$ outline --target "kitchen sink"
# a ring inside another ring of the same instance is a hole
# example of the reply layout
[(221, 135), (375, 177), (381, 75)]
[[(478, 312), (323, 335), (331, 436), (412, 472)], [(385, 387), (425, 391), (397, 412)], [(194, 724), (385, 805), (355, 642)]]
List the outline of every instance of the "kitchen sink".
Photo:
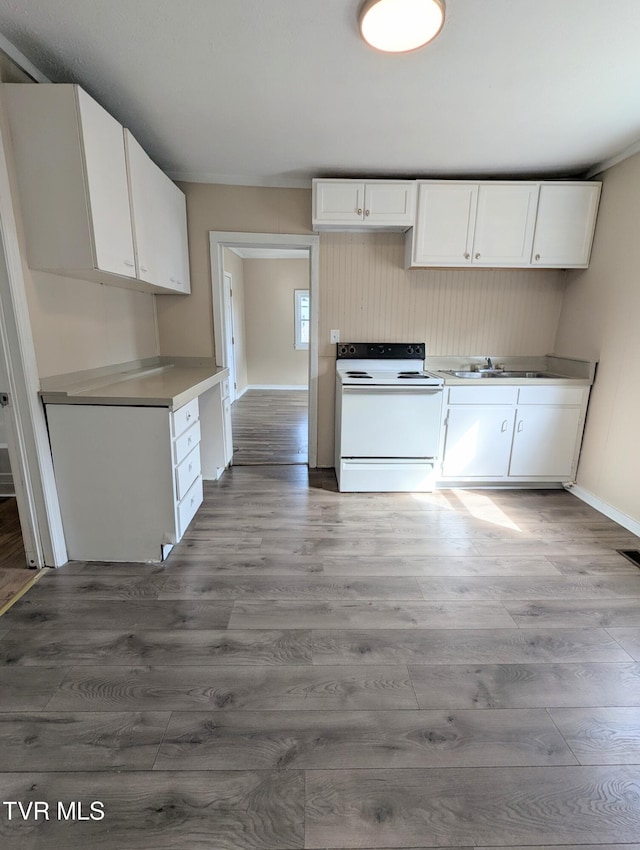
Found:
[(444, 374), (450, 375), (455, 377), (476, 379), (491, 378), (555, 378), (562, 377), (555, 374), (545, 372), (529, 371), (495, 370), (468, 371), (458, 370), (442, 370)]

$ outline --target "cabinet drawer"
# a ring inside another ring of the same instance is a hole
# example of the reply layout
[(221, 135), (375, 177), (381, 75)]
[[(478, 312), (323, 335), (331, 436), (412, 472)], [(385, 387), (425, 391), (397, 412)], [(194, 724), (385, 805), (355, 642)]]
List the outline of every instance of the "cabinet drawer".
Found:
[(180, 501), (185, 495), (200, 473), (201, 469), (200, 449), (197, 445), (179, 465), (176, 469), (176, 477), (177, 497)]
[(472, 386), (459, 386), (449, 388), (449, 404), (477, 404), (486, 405), (501, 404), (508, 405), (516, 402), (518, 388), (514, 386), (484, 386), (480, 387)]
[(174, 445), (174, 461), (176, 465), (180, 464), (193, 449), (199, 444), (201, 436), (200, 422), (196, 421), (191, 427), (175, 440)]
[(178, 506), (178, 527), (179, 537), (182, 538), (203, 500), (203, 484), (202, 477), (198, 476), (196, 480)]
[(173, 436), (178, 437), (194, 422), (199, 418), (198, 397), (176, 410), (172, 415)]
[(538, 386), (520, 387), (518, 397), (518, 404), (523, 405), (571, 405), (578, 406), (582, 404), (586, 387), (574, 387), (555, 385), (557, 386)]

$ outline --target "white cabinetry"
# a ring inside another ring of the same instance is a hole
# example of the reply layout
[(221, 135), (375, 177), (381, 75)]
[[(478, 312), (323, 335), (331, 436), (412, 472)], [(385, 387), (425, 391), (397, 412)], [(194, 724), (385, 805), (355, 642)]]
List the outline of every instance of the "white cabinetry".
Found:
[[(128, 168), (123, 127), (78, 86), (65, 84), (23, 84), (4, 84), (3, 89), (11, 137), (27, 244), (28, 263), (31, 268), (86, 280), (159, 293), (189, 291), (188, 285), (184, 197), (178, 188), (150, 162), (141, 148), (133, 151), (133, 173)], [(164, 282), (164, 268), (173, 269), (170, 273), (181, 285)]]
[(407, 234), (405, 246), (405, 267), (587, 267), (593, 238), (601, 183), (500, 181), (484, 182), (454, 181), (419, 181), (415, 226)]
[(72, 275), (100, 272), (131, 278), (136, 274), (125, 157), (121, 125), (81, 89), (73, 85), (33, 84), (6, 84), (3, 88), (9, 119), (26, 233), (29, 264), (32, 268)]
[(482, 263), (486, 265), (514, 267), (528, 265), (530, 261), (539, 191), (537, 184), (528, 182), (506, 183), (497, 182), (479, 185), (472, 260), (474, 264)]
[(527, 387), (519, 389), (512, 451), (509, 467), (509, 476), (532, 478), (551, 477), (564, 481), (570, 479), (575, 469), (578, 438), (581, 434), (581, 421), (587, 392), (583, 388), (551, 387)]
[(449, 181), (424, 181), (419, 183), (417, 211), (415, 228), (407, 242), (406, 266), (451, 266), (458, 267), (468, 265), (516, 267), (529, 265), (530, 261), (538, 196), (538, 183), (506, 182), (480, 183)]
[(563, 482), (573, 479), (582, 435), (589, 387), (555, 386), (452, 387), (448, 391), (443, 446), (442, 479), (503, 482), (518, 481)]
[(500, 478), (505, 476), (508, 470), (514, 422), (514, 404), (517, 397), (517, 387), (490, 387), (486, 388), (466, 387), (456, 387), (449, 390), (448, 397), (449, 405), (445, 419), (445, 439), (442, 472), (444, 478)]
[(415, 202), (415, 181), (371, 181), (363, 182), (355, 180), (313, 180), (313, 229), (384, 228), (405, 230), (413, 225)]
[(137, 266), (139, 279), (179, 292), (190, 292), (186, 220), (186, 203), (184, 194), (152, 161), (129, 131), (125, 130), (124, 135), (127, 158), (132, 215), (134, 228)]
[(533, 247), (533, 264), (537, 266), (552, 267), (588, 267), (601, 188), (601, 183), (560, 182), (556, 183), (541, 183), (539, 203)]
[(103, 405), (47, 404), (46, 410), (57, 485), (68, 552), (71, 560), (140, 561), (158, 561), (180, 540), (202, 501), (202, 478), (200, 466), (200, 429), (198, 399), (194, 399), (175, 412), (163, 407), (144, 407)]
[(416, 224), (406, 242), (409, 253), (407, 260), (407, 265), (459, 266), (471, 264), (475, 220), (478, 196), (478, 185), (471, 183), (455, 183), (435, 182), (419, 184)]

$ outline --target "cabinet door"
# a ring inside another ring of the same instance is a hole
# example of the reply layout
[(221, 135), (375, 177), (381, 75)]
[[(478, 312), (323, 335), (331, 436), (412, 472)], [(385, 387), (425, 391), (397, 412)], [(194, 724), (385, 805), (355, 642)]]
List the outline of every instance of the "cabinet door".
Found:
[(158, 174), (159, 170), (129, 131), (125, 129), (124, 135), (127, 158), (132, 215), (135, 239), (136, 259), (139, 279), (152, 283), (160, 283), (160, 274), (158, 250), (158, 205), (162, 203), (161, 184)]
[(92, 225), (96, 269), (134, 278), (136, 274), (130, 204), (122, 126), (88, 95), (82, 89), (76, 88), (82, 140), (89, 208)]
[(480, 265), (507, 266), (529, 265), (530, 262), (538, 197), (538, 183), (511, 183), (480, 184), (478, 198), (473, 249), (473, 262)]
[(447, 420), (442, 475), (446, 478), (454, 477), (475, 478), (503, 477), (507, 475), (513, 430), (514, 412), (513, 407), (499, 406), (469, 406), (449, 409)]
[(149, 157), (129, 131), (125, 130), (125, 138), (134, 229), (138, 275), (140, 279), (173, 291), (190, 292), (185, 196), (181, 191)]
[(159, 231), (164, 234), (164, 259), (167, 279), (166, 284), (169, 288), (178, 292), (190, 293), (190, 283), (186, 207), (186, 200), (184, 194), (165, 174), (161, 172), (163, 179), (163, 204), (162, 208), (163, 224)]
[(326, 181), (321, 180), (313, 182), (314, 196), (314, 222), (338, 224), (354, 224), (364, 221), (364, 200), (365, 188), (364, 183), (350, 180), (338, 181)]
[(541, 183), (540, 194), (533, 246), (532, 264), (536, 266), (555, 267), (588, 267), (601, 187), (600, 183)]
[(436, 266), (462, 266), (471, 264), (471, 254), (478, 193), (478, 184), (429, 182), (419, 184), (416, 223), (413, 236), (413, 254), (412, 261), (413, 265)]
[(509, 472), (510, 476), (543, 477), (566, 481), (572, 475), (574, 454), (579, 432), (581, 409), (576, 407), (531, 406), (517, 409), (515, 430)]
[(412, 226), (414, 222), (415, 208), (415, 182), (393, 182), (385, 181), (378, 183), (366, 183), (365, 188), (365, 197), (364, 208), (365, 224), (383, 226)]

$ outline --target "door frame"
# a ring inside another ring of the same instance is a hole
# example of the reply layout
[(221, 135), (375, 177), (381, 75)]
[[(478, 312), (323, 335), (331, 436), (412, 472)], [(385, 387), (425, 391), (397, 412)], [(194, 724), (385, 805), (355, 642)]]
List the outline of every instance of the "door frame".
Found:
[(40, 385), (26, 293), (22, 256), (13, 204), (6, 150), (6, 128), (4, 122), (0, 130), (0, 330), (0, 355), (3, 362), (10, 404), (4, 409), (10, 460), (23, 538), (28, 565), (40, 569), (46, 566), (62, 566), (68, 560), (44, 410), (38, 395)]
[(309, 434), (308, 466), (314, 469), (317, 465), (318, 443), (318, 403), (319, 357), (318, 323), (319, 307), (319, 236), (310, 235), (209, 231), (212, 286), (212, 297), (215, 355), (216, 365), (223, 367), (227, 366), (224, 341), (226, 337), (223, 282), (224, 271), (223, 248), (240, 248), (253, 247), (283, 249), (307, 249), (309, 254), (310, 330), (309, 355), (309, 384), (308, 388), (309, 406), (308, 426)]
[[(223, 272), (224, 288), (224, 297), (225, 329), (226, 335), (225, 340), (227, 353), (230, 353), (230, 361), (228, 365), (230, 374), (229, 387), (229, 397), (231, 403), (235, 401), (237, 396), (235, 345), (235, 322), (233, 302), (233, 277), (231, 272), (226, 270)], [(227, 302), (226, 297), (227, 280), (229, 288), (229, 297)]]

